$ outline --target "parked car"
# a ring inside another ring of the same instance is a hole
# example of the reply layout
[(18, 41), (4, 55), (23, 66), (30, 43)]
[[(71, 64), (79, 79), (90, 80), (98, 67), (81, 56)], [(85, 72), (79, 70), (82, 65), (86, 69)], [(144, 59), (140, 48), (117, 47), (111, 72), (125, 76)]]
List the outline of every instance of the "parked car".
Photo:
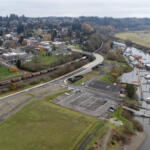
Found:
[(148, 75), (145, 75), (145, 79), (150, 79), (150, 74), (146, 74)]
[(148, 97), (147, 96), (146, 101), (150, 101), (150, 97)]
[(114, 112), (115, 110), (115, 108), (113, 107), (109, 107), (108, 111), (110, 112)]

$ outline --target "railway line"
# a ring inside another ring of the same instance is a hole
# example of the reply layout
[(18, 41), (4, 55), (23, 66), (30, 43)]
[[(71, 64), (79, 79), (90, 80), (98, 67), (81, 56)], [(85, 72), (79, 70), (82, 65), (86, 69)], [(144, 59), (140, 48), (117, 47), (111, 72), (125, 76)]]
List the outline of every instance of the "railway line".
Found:
[(40, 71), (41, 72), (32, 73), (22, 77), (14, 78), (10, 80), (7, 80), (0, 82), (0, 88), (1, 88), (12, 83), (15, 83), (21, 81), (25, 81), (25, 80), (34, 78), (42, 75), (45, 74), (49, 73), (61, 68), (66, 65), (69, 64), (70, 65), (74, 64), (78, 62), (80, 62), (88, 58), (85, 56), (79, 59), (77, 59), (68, 63), (54, 67), (44, 70)]

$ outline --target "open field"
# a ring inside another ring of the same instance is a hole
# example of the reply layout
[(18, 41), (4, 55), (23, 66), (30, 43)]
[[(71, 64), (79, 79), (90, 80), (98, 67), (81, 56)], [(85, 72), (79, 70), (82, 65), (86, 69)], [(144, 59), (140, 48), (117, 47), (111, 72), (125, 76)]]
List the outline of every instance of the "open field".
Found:
[(0, 133), (1, 131), (0, 138), (1, 138), (0, 143), (0, 148), (4, 150), (19, 150), (17, 149), (26, 150), (48, 150), (52, 149), (53, 150), (75, 150), (79, 146), (81, 142), (87, 135), (95, 130), (101, 123), (98, 119), (64, 108), (54, 104), (50, 102), (51, 99), (56, 98), (59, 94), (55, 94), (40, 100), (35, 101), (25, 107), (20, 111), (6, 121), (0, 124)]
[(146, 47), (150, 48), (150, 31), (136, 31), (134, 32), (127, 32), (119, 33), (115, 35), (116, 37), (124, 40), (130, 40), (135, 43)]

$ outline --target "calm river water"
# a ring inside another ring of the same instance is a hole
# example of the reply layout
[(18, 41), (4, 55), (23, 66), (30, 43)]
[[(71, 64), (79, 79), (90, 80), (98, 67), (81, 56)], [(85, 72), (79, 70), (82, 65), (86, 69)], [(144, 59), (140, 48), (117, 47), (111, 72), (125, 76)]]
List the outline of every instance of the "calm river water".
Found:
[[(150, 84), (148, 84), (144, 77), (146, 74), (150, 74), (150, 71), (148, 71), (141, 69), (134, 68), (132, 72), (128, 73), (122, 75), (122, 81), (128, 83), (134, 83), (140, 81), (142, 84), (142, 86), (137, 88), (137, 93), (139, 100), (140, 100), (143, 107), (150, 109), (150, 104), (148, 104), (144, 101), (141, 101), (141, 97), (142, 97), (145, 99), (149, 97), (150, 97)], [(136, 117), (136, 119), (140, 121), (143, 124), (146, 135), (147, 133), (147, 137), (146, 139), (139, 149), (140, 150), (150, 150), (150, 119), (140, 117)], [(126, 52), (123, 54), (127, 56), (126, 58), (129, 60), (129, 55), (135, 55), (142, 56), (142, 62), (146, 63), (150, 63), (150, 55), (145, 53), (142, 51), (135, 48), (127, 48)], [(130, 63), (131, 65), (137, 63), (136, 60), (130, 60)], [(145, 112), (147, 110), (143, 110), (143, 109), (139, 111), (143, 111)], [(141, 89), (143, 93), (143, 96), (141, 94)], [(147, 111), (147, 113), (150, 113), (150, 111)]]

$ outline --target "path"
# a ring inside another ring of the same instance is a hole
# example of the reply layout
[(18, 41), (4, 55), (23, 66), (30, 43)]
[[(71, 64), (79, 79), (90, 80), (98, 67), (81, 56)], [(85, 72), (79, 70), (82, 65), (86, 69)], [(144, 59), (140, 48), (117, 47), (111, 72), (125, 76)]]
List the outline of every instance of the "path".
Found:
[(96, 130), (96, 131), (89, 135), (82, 143), (78, 149), (79, 150), (85, 150), (85, 149), (88, 144), (96, 134), (98, 131), (99, 130), (104, 126), (106, 122), (104, 121)]
[(102, 150), (106, 150), (108, 142), (112, 132), (112, 127), (110, 125), (109, 128), (104, 140), (102, 147)]

